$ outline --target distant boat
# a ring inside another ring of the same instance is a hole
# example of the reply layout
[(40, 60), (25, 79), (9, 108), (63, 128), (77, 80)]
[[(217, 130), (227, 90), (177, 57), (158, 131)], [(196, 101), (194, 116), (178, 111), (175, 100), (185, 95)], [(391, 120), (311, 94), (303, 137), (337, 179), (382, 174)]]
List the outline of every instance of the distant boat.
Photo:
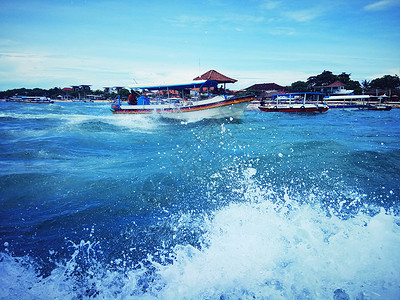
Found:
[(8, 102), (12, 102), (27, 103), (44, 104), (48, 104), (53, 103), (55, 102), (46, 97), (28, 96), (15, 96), (5, 100)]
[(136, 105), (123, 104), (119, 101), (112, 104), (111, 108), (112, 114), (158, 114), (166, 118), (181, 120), (191, 120), (210, 119), (229, 118), (236, 119), (240, 118), (250, 102), (254, 100), (254, 95), (250, 94), (236, 95), (210, 95), (209, 92), (202, 94), (203, 91), (212, 87), (217, 87), (218, 82), (211, 80), (205, 80), (182, 84), (175, 84), (155, 86), (144, 86), (131, 88), (132, 91), (137, 91), (137, 95), (140, 95)]
[(330, 108), (325, 104), (320, 102), (323, 98), (324, 93), (317, 93), (305, 92), (303, 93), (299, 93), (277, 94), (273, 95), (271, 100), (269, 104), (262, 103), (259, 107), (260, 110), (266, 112), (287, 112), (304, 113), (308, 112), (317, 113), (325, 112)]
[(369, 110), (371, 110), (390, 111), (392, 108), (392, 106), (385, 104), (387, 101), (388, 96), (384, 95), (380, 95), (382, 96), (378, 96), (378, 101), (380, 101), (376, 104), (369, 104)]
[(328, 104), (330, 109), (354, 110), (385, 110), (387, 111), (392, 109), (392, 107), (383, 103), (382, 102), (384, 96), (378, 97), (379, 103), (375, 104), (370, 103), (371, 96), (367, 95), (343, 95), (339, 96), (333, 96), (325, 97), (324, 99)]
[(338, 95), (332, 96), (332, 95), (324, 98), (324, 99), (328, 104), (330, 109), (351, 110), (368, 110), (369, 108), (368, 101), (371, 97), (368, 95)]
[(375, 104), (377, 105), (372, 104), (368, 104), (369, 110), (384, 111), (390, 111), (392, 108), (392, 106), (383, 104)]

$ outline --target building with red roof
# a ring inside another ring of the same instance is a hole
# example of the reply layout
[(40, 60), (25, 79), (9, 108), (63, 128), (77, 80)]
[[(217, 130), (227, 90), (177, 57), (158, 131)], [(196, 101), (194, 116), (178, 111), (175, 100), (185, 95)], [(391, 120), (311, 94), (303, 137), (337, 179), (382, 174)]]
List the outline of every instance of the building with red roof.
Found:
[(318, 92), (322, 92), (327, 94), (330, 95), (341, 95), (350, 94), (354, 92), (354, 90), (349, 90), (345, 89), (346, 85), (343, 83), (339, 81), (336, 81), (326, 86), (318, 86), (314, 87), (314, 90)]
[(255, 84), (245, 89), (247, 91), (254, 93), (259, 97), (270, 97), (274, 94), (283, 93), (285, 93), (286, 88), (275, 83), (262, 83), (258, 84)]

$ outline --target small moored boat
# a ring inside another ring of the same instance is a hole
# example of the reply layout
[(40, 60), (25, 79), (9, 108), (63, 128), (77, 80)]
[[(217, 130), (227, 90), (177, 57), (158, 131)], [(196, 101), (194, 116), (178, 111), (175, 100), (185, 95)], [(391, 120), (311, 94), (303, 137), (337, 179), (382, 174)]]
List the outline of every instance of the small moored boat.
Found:
[(299, 93), (277, 94), (273, 95), (271, 100), (269, 104), (262, 103), (259, 107), (260, 110), (266, 112), (290, 112), (303, 113), (307, 112), (318, 113), (325, 112), (330, 108), (325, 104), (320, 102), (323, 97), (324, 93), (317, 93), (305, 92), (303, 93)]
[(338, 95), (332, 96), (332, 95), (324, 98), (324, 102), (325, 100), (327, 104), (328, 103), (330, 109), (349, 110), (368, 110), (370, 106), (366, 103), (370, 99), (370, 95)]
[[(329, 109), (353, 110), (383, 110), (387, 111), (392, 109), (392, 106), (383, 103), (383, 99), (387, 96), (379, 96), (376, 104), (375, 96), (365, 95), (343, 95), (341, 96), (328, 96), (323, 99), (329, 104)], [(374, 101), (371, 103), (370, 101)]]
[(12, 97), (6, 100), (6, 102), (14, 102), (25, 103), (44, 104), (50, 104), (55, 102), (46, 97), (30, 96), (14, 96), (16, 97)]
[(392, 108), (392, 106), (383, 104), (375, 104), (377, 105), (372, 104), (368, 104), (368, 108), (369, 110), (384, 111), (390, 111)]
[(378, 103), (374, 104), (368, 104), (369, 110), (384, 111), (390, 111), (392, 108), (392, 106), (384, 103), (388, 102), (387, 101), (388, 96), (384, 95), (380, 96), (378, 96)]

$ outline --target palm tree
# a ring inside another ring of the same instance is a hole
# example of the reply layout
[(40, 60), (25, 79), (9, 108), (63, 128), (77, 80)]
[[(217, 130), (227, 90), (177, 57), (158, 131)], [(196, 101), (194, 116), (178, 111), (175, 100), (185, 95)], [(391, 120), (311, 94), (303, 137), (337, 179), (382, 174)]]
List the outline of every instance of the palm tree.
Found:
[(371, 81), (367, 80), (363, 80), (361, 83), (363, 92), (364, 95), (365, 90), (366, 90), (370, 89), (371, 85)]

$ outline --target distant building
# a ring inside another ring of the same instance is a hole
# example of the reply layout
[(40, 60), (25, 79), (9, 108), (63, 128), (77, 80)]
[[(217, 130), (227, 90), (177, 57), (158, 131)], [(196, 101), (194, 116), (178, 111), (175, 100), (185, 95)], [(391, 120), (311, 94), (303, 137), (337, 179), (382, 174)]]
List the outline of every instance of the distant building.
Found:
[(275, 94), (281, 93), (285, 93), (287, 88), (283, 86), (281, 86), (275, 83), (263, 83), (259, 84), (255, 84), (245, 89), (247, 91), (255, 93), (257, 97), (270, 97)]
[(326, 86), (315, 86), (314, 89), (315, 92), (320, 92), (325, 93), (328, 95), (341, 95), (350, 94), (354, 92), (354, 90), (349, 90), (345, 89), (346, 85), (339, 81), (338, 81)]
[(104, 99), (104, 95), (86, 95), (86, 99), (93, 100), (100, 100)]
[(117, 86), (115, 87), (114, 88), (113, 86), (112, 91), (117, 93), (122, 89), (125, 87)]
[(104, 91), (104, 93), (109, 94), (111, 90), (111, 88), (109, 87), (103, 87)]
[(89, 91), (91, 90), (90, 86), (91, 88), (91, 85), (74, 85), (76, 86), (71, 86), (72, 90), (75, 91)]
[(104, 91), (105, 94), (116, 93), (118, 93), (120, 90), (125, 88), (126, 87), (116, 86), (114, 87), (103, 87)]
[(90, 91), (91, 89), (91, 87), (90, 89), (91, 85), (80, 85), (80, 89), (84, 91)]
[(72, 98), (69, 94), (69, 92), (73, 91), (73, 88), (69, 87), (65, 87), (61, 90), (66, 93), (64, 94), (66, 95), (61, 96), (63, 95), (58, 95), (57, 98), (60, 99), (64, 100), (68, 100)]
[(91, 85), (74, 85), (76, 86), (71, 86), (71, 88), (74, 92), (78, 92), (77, 98), (80, 99), (83, 97), (83, 99), (87, 96), (85, 95), (91, 91)]

